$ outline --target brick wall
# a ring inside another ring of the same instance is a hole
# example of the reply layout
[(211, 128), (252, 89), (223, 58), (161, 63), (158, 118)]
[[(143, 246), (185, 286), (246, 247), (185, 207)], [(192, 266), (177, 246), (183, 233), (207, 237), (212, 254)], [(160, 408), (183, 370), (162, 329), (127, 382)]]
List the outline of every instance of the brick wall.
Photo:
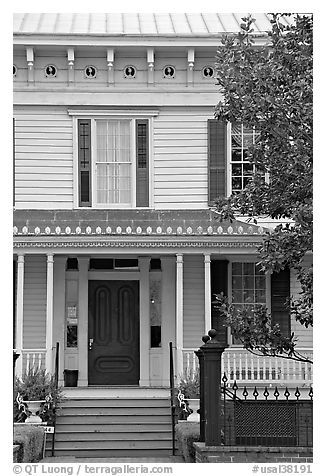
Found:
[(247, 447), (223, 446), (213, 447), (205, 446), (205, 443), (194, 443), (194, 446), (196, 454), (196, 463), (274, 463), (309, 463), (313, 461), (313, 452), (311, 447)]

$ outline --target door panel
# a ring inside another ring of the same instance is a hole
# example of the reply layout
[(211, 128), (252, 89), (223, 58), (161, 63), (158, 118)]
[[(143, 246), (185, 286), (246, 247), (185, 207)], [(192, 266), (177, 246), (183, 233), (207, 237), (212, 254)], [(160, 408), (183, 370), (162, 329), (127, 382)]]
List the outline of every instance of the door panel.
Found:
[(139, 281), (89, 281), (89, 333), (88, 338), (94, 340), (88, 351), (88, 381), (90, 385), (138, 385), (139, 381)]

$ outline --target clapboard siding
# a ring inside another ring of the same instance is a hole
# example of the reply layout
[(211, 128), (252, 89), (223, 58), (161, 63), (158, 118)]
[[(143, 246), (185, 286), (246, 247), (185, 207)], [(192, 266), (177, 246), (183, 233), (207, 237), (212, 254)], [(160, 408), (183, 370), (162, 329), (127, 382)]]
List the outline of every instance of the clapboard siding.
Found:
[(16, 208), (33, 208), (48, 209), (59, 208), (68, 209), (73, 207), (73, 155), (72, 120), (67, 114), (66, 108), (48, 108), (37, 107), (25, 109), (18, 108), (15, 112), (15, 168), (16, 184), (15, 189), (16, 195), (15, 204)]
[(201, 338), (204, 333), (204, 263), (204, 259), (202, 255), (196, 255), (192, 256), (184, 256), (184, 340), (184, 348), (198, 348), (201, 344)]
[(34, 348), (38, 349), (45, 347), (46, 337), (46, 256), (44, 255), (38, 256), (34, 255), (25, 257), (24, 288), (24, 309), (23, 334), (24, 338), (23, 345), (25, 349)]
[(159, 114), (154, 121), (154, 135), (153, 139), (154, 149), (154, 203), (156, 208), (161, 209), (181, 208), (200, 209), (207, 207), (207, 119), (213, 115), (210, 109), (204, 110), (196, 108), (170, 108), (166, 107), (161, 109)]
[[(311, 327), (307, 329), (306, 327), (302, 325), (293, 318), (291, 320), (291, 331), (295, 333), (295, 334), (298, 339), (298, 347), (307, 347), (311, 348), (313, 345), (313, 331)], [(290, 276), (290, 291), (291, 297), (295, 298), (299, 296), (301, 289), (300, 283), (296, 280), (295, 272), (292, 268)]]

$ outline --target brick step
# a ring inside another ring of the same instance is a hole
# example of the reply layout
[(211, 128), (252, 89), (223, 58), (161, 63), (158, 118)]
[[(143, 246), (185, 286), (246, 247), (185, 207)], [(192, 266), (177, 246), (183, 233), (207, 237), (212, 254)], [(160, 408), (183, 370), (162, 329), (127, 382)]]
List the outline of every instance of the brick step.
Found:
[(56, 433), (70, 432), (74, 431), (79, 432), (85, 431), (92, 432), (96, 431), (111, 432), (127, 432), (152, 431), (156, 432), (157, 430), (162, 431), (171, 431), (171, 422), (157, 422), (157, 421), (146, 423), (141, 422), (135, 423), (130, 423), (130, 419), (125, 421), (126, 422), (104, 423), (101, 421), (93, 422), (93, 421), (89, 423), (84, 421), (79, 423), (75, 421), (70, 422), (66, 422), (64, 418), (64, 420), (56, 423)]
[(60, 410), (60, 413), (57, 417), (57, 425), (64, 424), (92, 424), (96, 425), (107, 424), (121, 424), (125, 425), (132, 424), (151, 424), (155, 422), (160, 424), (165, 423), (167, 424), (171, 422), (171, 414), (142, 414), (128, 415), (124, 414), (92, 413), (78, 413), (62, 414)]

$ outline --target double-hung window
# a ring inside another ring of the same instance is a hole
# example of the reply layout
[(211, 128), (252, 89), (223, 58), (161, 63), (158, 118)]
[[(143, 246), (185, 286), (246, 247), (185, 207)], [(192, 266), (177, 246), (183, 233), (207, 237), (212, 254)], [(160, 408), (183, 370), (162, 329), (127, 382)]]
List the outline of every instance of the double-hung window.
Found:
[(124, 206), (132, 206), (133, 151), (131, 146), (132, 132), (132, 121), (125, 119), (119, 120), (95, 120), (96, 133), (95, 137), (96, 141), (96, 156), (93, 167), (94, 173), (96, 178), (94, 199), (97, 205)]
[(126, 115), (118, 116), (106, 115), (98, 115), (94, 117), (76, 118), (78, 148), (77, 161), (78, 165), (77, 184), (77, 206), (84, 207), (107, 208), (123, 208), (150, 207), (150, 128), (151, 122), (149, 117), (134, 116), (130, 117)]
[(229, 124), (229, 169), (229, 189), (230, 193), (236, 193), (243, 190), (251, 179), (254, 171), (254, 165), (248, 161), (248, 148), (254, 144), (255, 144), (259, 136), (259, 132), (254, 128), (247, 128), (241, 124)]

